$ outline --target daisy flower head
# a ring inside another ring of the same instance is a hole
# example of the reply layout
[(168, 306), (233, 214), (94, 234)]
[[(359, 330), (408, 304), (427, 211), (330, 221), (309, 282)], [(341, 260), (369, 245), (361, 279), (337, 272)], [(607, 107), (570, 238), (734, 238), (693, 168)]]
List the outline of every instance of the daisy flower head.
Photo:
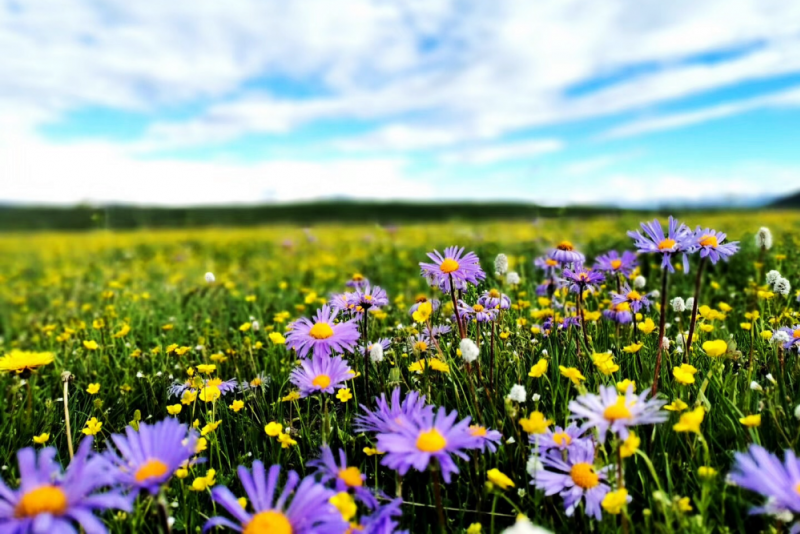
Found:
[(457, 422), (458, 413), (454, 410), (448, 414), (443, 406), (436, 412), (426, 411), (403, 418), (396, 424), (391, 432), (377, 434), (378, 449), (387, 453), (381, 463), (389, 468), (397, 470), (401, 475), (405, 475), (412, 466), (418, 471), (425, 471), (432, 460), (436, 460), (440, 467), (444, 481), (449, 484), (453, 473), (458, 474), (459, 470), (451, 456), (457, 456), (463, 459), (469, 458), (464, 451), (477, 448), (479, 444), (469, 429), (470, 417)]
[(154, 496), (178, 469), (195, 454), (198, 437), (196, 432), (173, 418), (168, 418), (151, 425), (140, 422), (138, 432), (128, 425), (125, 430), (125, 434), (111, 434), (111, 440), (115, 446), (103, 453), (103, 457), (117, 474), (117, 482), (127, 489), (145, 490)]
[(346, 286), (356, 289), (359, 289), (369, 285), (369, 281), (363, 274), (359, 273), (354, 273), (351, 279), (346, 282)]
[(581, 253), (575, 250), (574, 245), (569, 241), (563, 240), (548, 252), (548, 258), (556, 261), (563, 266), (567, 264), (581, 264), (585, 262), (585, 256)]
[(568, 427), (564, 428), (557, 426), (553, 429), (548, 428), (542, 433), (529, 435), (529, 441), (533, 444), (538, 444), (540, 454), (544, 454), (551, 450), (564, 451), (579, 445), (580, 441), (583, 439), (584, 429), (580, 427), (576, 424), (572, 423)]
[(309, 466), (316, 468), (316, 473), (320, 475), (320, 483), (325, 484), (332, 481), (337, 492), (353, 492), (355, 497), (372, 509), (378, 506), (378, 501), (365, 484), (366, 476), (360, 472), (359, 468), (355, 466), (348, 466), (346, 454), (342, 449), (338, 451), (338, 460), (329, 446), (324, 445), (321, 450), (321, 458), (308, 462)]
[(286, 338), (286, 347), (295, 350), (300, 358), (306, 358), (311, 351), (314, 356), (329, 356), (335, 351), (341, 353), (353, 351), (359, 338), (358, 326), (353, 320), (340, 323), (334, 323), (338, 312), (332, 312), (330, 306), (326, 305), (317, 311), (313, 321), (306, 318), (301, 318), (290, 325), (290, 331)]
[(359, 288), (354, 292), (349, 295), (349, 305), (354, 312), (359, 314), (373, 308), (377, 309), (382, 307), (388, 305), (389, 301), (386, 291), (379, 286), (373, 286), (366, 284), (363, 288)]
[(611, 250), (605, 254), (598, 256), (595, 263), (594, 269), (605, 272), (609, 274), (621, 274), (626, 277), (629, 277), (637, 265), (637, 257), (635, 253), (627, 250), (620, 255), (616, 250)]
[(510, 308), (511, 302), (509, 297), (496, 289), (491, 289), (483, 293), (477, 302), (486, 308), (502, 310), (506, 310)]
[(481, 425), (469, 425), (469, 433), (476, 439), (477, 444), (474, 448), (478, 449), (483, 453), (487, 447), (492, 452), (496, 452), (498, 444), (502, 438), (502, 434), (498, 431), (487, 428)]
[(660, 223), (657, 219), (650, 222), (641, 223), (641, 231), (629, 231), (628, 236), (632, 238), (639, 252), (661, 254), (662, 258), (661, 268), (667, 268), (671, 274), (675, 270), (671, 263), (672, 256), (683, 252), (683, 265), (685, 274), (689, 272), (689, 265), (688, 258), (686, 253), (692, 251), (693, 243), (693, 235), (687, 226), (670, 216), (668, 222), (668, 231), (666, 236)]
[[(782, 327), (773, 335), (773, 339), (777, 339), (779, 341), (783, 341), (782, 347), (785, 349), (790, 349), (794, 347), (800, 346), (800, 323), (791, 327)], [(778, 335), (778, 333), (782, 333), (782, 335)]]
[(631, 310), (635, 313), (639, 313), (643, 307), (649, 310), (651, 305), (648, 295), (631, 288), (626, 281), (623, 287), (621, 293), (612, 292), (612, 305), (617, 305), (625, 303), (629, 305)]
[(290, 382), (298, 387), (301, 398), (320, 392), (333, 394), (335, 389), (345, 388), (345, 382), (352, 377), (351, 369), (345, 360), (341, 357), (320, 356), (316, 355), (312, 359), (301, 360), (301, 367), (293, 370), (290, 375)]
[[(468, 305), (465, 301), (461, 300), (459, 302), (459, 311), (463, 320), (471, 321), (472, 320), (482, 323), (491, 322), (497, 317), (498, 312), (498, 308), (490, 308), (485, 306), (479, 302), (473, 305)], [(451, 320), (455, 321), (455, 316), (453, 316)]]
[(77, 532), (74, 527), (76, 523), (88, 532), (106, 532), (101, 522), (94, 514), (111, 509), (117, 509), (131, 512), (131, 499), (123, 495), (118, 490), (108, 491), (103, 490), (115, 483), (115, 477), (103, 460), (96, 456), (90, 457), (93, 439), (89, 437), (82, 440), (74, 457), (64, 473), (55, 459), (57, 451), (51, 446), (37, 452), (29, 447), (17, 451), (20, 479), (20, 488), (11, 490), (0, 478), (0, 531), (19, 534), (37, 532), (68, 533)]
[(707, 228), (704, 229), (698, 226), (693, 235), (693, 252), (699, 250), (700, 257), (704, 258), (708, 257), (712, 264), (716, 264), (721, 259), (726, 261), (739, 250), (739, 242), (723, 243), (726, 238), (726, 234)]
[[(735, 461), (729, 478), (732, 482), (741, 487), (757, 493), (768, 499), (763, 506), (752, 509), (750, 513), (776, 515), (788, 513), (793, 514), (800, 514), (800, 462), (793, 451), (785, 450), (783, 462), (775, 455), (758, 445), (751, 445), (746, 453), (739, 452), (735, 454)], [(796, 524), (790, 532), (795, 532), (800, 524)]]
[(473, 252), (464, 254), (464, 247), (447, 247), (442, 255), (437, 249), (432, 253), (428, 253), (428, 257), (435, 263), (420, 263), (421, 273), (431, 284), (436, 286), (445, 293), (451, 292), (451, 282), (454, 289), (465, 290), (468, 284), (476, 285), (486, 277), (485, 272), (481, 269), (478, 256)]
[(435, 325), (430, 328), (426, 326), (424, 330), (424, 335), (430, 340), (438, 339), (442, 336), (451, 332), (451, 327), (447, 325)]
[(581, 263), (571, 268), (565, 268), (562, 275), (561, 285), (569, 287), (569, 290), (576, 293), (581, 293), (587, 289), (592, 291), (596, 291), (596, 286), (604, 281), (604, 276), (600, 273), (590, 268), (586, 268)]
[(566, 515), (571, 517), (582, 500), (585, 504), (586, 514), (598, 520), (602, 518), (601, 504), (605, 496), (610, 490), (607, 480), (606, 471), (613, 466), (596, 469), (594, 465), (595, 453), (595, 446), (591, 440), (583, 440), (576, 443), (575, 447), (568, 449), (564, 457), (561, 452), (554, 450), (538, 458), (544, 468), (537, 471), (531, 483), (535, 487), (544, 491), (546, 496), (558, 494), (563, 498)]
[(237, 379), (232, 379), (225, 381), (219, 378), (213, 378), (204, 381), (202, 386), (199, 390), (199, 399), (205, 402), (213, 402), (225, 395), (237, 389)]
[(29, 373), (41, 366), (49, 364), (54, 361), (54, 354), (51, 352), (39, 352), (23, 351), (14, 349), (0, 359), (0, 372), (13, 372), (17, 374)]
[(366, 413), (356, 417), (354, 427), (357, 432), (371, 432), (386, 433), (391, 432), (406, 419), (414, 420), (423, 416), (433, 415), (434, 407), (426, 403), (426, 397), (415, 391), (411, 391), (401, 401), (401, 392), (398, 386), (392, 392), (389, 400), (384, 393), (376, 401), (377, 408), (373, 411), (362, 405), (361, 409)]
[(600, 444), (604, 442), (608, 431), (623, 439), (627, 439), (629, 433), (627, 428), (635, 426), (662, 422), (667, 419), (667, 414), (660, 408), (666, 403), (662, 400), (656, 399), (646, 399), (651, 391), (647, 390), (638, 395), (633, 392), (633, 387), (630, 385), (624, 394), (619, 394), (614, 386), (600, 386), (599, 395), (587, 393), (570, 402), (568, 406), (574, 419), (585, 418), (584, 431), (594, 427), (598, 430)]
[(533, 262), (535, 267), (542, 269), (546, 277), (550, 277), (555, 276), (556, 272), (561, 267), (561, 263), (557, 260), (553, 258), (548, 255), (535, 258)]
[(630, 306), (627, 302), (623, 302), (616, 304), (612, 304), (610, 308), (603, 310), (603, 315), (607, 320), (621, 324), (627, 324), (632, 323), (633, 317)]
[(265, 533), (284, 534), (329, 534), (346, 532), (349, 526), (343, 519), (340, 511), (328, 501), (336, 494), (317, 482), (312, 475), (301, 479), (295, 471), (289, 471), (285, 485), (279, 491), (280, 465), (273, 465), (267, 473), (262, 462), (254, 461), (252, 468), (252, 472), (242, 465), (238, 469), (238, 476), (252, 506), (253, 512), (247, 510), (226, 486), (215, 486), (211, 492), (213, 500), (227, 511), (233, 519), (220, 516), (211, 518), (204, 526), (204, 532), (219, 526), (247, 534)]

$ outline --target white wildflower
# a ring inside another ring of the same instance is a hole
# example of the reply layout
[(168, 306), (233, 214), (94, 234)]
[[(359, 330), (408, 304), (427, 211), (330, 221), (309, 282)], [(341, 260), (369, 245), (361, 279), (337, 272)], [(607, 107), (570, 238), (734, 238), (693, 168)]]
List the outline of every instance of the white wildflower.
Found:
[(207, 283), (214, 283), (215, 281), (215, 275), (211, 272), (207, 272), (205, 275), (205, 279)]
[(762, 248), (768, 251), (772, 246), (772, 235), (770, 230), (765, 227), (761, 227), (756, 234), (755, 239), (757, 247)]
[(505, 274), (507, 272), (509, 264), (507, 256), (505, 254), (499, 253), (495, 259), (495, 270), (496, 274), (501, 275)]
[(521, 281), (520, 277), (518, 273), (514, 271), (512, 271), (507, 273), (506, 278), (506, 283), (510, 285), (518, 285)]
[(634, 280), (633, 285), (634, 283), (634, 288), (639, 289), (644, 288), (646, 284), (646, 280), (644, 276), (638, 275)]
[(369, 356), (370, 354), (370, 360), (374, 363), (378, 363), (383, 361), (384, 357), (384, 351), (382, 346), (379, 342), (373, 344), (370, 349)]
[(674, 312), (679, 313), (686, 311), (686, 305), (684, 300), (680, 297), (676, 297), (670, 302)]
[(508, 397), (511, 400), (520, 403), (525, 403), (527, 396), (526, 391), (524, 386), (517, 384), (512, 387)]
[(462, 357), (466, 363), (470, 363), (474, 362), (479, 357), (480, 351), (476, 344), (469, 338), (465, 338), (460, 341), (459, 349), (460, 348)]

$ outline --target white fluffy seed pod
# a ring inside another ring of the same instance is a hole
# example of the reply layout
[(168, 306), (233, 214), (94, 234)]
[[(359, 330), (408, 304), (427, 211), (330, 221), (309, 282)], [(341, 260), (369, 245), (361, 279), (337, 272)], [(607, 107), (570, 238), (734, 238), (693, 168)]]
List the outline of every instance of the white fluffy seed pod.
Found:
[(207, 272), (205, 275), (205, 281), (210, 284), (215, 282), (215, 277), (213, 273), (211, 272)]
[(686, 304), (682, 297), (676, 297), (670, 302), (674, 312), (679, 313), (686, 311)]
[(460, 348), (462, 357), (466, 363), (470, 363), (474, 362), (479, 357), (480, 351), (476, 344), (469, 338), (465, 338), (460, 341), (459, 349)]
[(508, 272), (506, 276), (506, 283), (510, 285), (517, 285), (519, 284), (521, 280), (519, 275), (517, 272), (511, 271), (513, 272)]
[(770, 230), (765, 227), (761, 227), (756, 234), (755, 238), (756, 244), (759, 248), (763, 248), (765, 250), (769, 250), (772, 246), (772, 235)]
[(502, 275), (506, 273), (508, 269), (509, 264), (507, 256), (505, 254), (499, 253), (495, 259), (494, 266), (495, 264), (495, 270), (498, 275)]
[(384, 358), (384, 353), (382, 345), (378, 342), (379, 343), (374, 343), (370, 349), (370, 358), (372, 362), (377, 363), (382, 362)]
[(633, 285), (634, 283), (634, 288), (639, 289), (644, 288), (646, 284), (646, 278), (640, 275), (634, 279)]

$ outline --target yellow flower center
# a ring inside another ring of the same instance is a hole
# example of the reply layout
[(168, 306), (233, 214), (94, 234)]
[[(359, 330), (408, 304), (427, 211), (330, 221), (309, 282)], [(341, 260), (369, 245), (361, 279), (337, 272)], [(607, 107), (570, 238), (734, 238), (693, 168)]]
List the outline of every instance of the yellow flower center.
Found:
[(795, 492), (799, 494), (800, 494), (800, 483), (798, 483), (794, 488)]
[(489, 296), (492, 298), (499, 298), (501, 294), (500, 293), (497, 289), (491, 289), (489, 292)]
[(423, 303), (428, 301), (426, 300), (428, 300), (426, 296), (417, 296), (415, 300), (416, 303)]
[(358, 282), (362, 281), (364, 280), (364, 276), (361, 274), (357, 273), (353, 275), (352, 280)]
[(592, 465), (587, 463), (577, 463), (571, 468), (570, 475), (574, 483), (578, 486), (584, 489), (590, 489), (596, 487), (599, 483), (599, 477), (595, 472)]
[(256, 387), (262, 385), (262, 380), (258, 377), (255, 378), (255, 379), (250, 382), (250, 384), (252, 387)]
[(319, 387), (321, 389), (325, 389), (330, 386), (331, 380), (329, 376), (324, 374), (320, 374), (312, 380), (312, 385)]
[(658, 249), (663, 251), (664, 250), (672, 249), (676, 244), (676, 241), (670, 238), (667, 238), (660, 242), (658, 246)]
[(416, 441), (416, 445), (419, 450), (423, 452), (435, 453), (444, 449), (447, 444), (445, 437), (434, 428), (426, 432), (421, 433)]
[(627, 299), (632, 301), (636, 301), (641, 300), (641, 295), (638, 291), (632, 290), (626, 296)]
[(487, 430), (485, 427), (478, 425), (472, 425), (469, 427), (470, 433), (471, 435), (477, 437), (485, 437), (487, 434)]
[(793, 331), (793, 338), (800, 338), (800, 329), (798, 329)]
[(606, 408), (603, 415), (605, 419), (612, 421), (630, 418), (632, 414), (625, 405), (625, 396), (619, 396), (616, 403)]
[(558, 262), (555, 260), (547, 258), (545, 262), (547, 265), (552, 267), (558, 265)]
[(427, 351), (428, 347), (427, 343), (423, 341), (417, 341), (414, 345), (414, 349), (418, 351), (419, 352), (423, 352)]
[(615, 259), (611, 261), (611, 265), (613, 269), (619, 269), (622, 265), (622, 260), (620, 259)]
[(458, 270), (459, 266), (458, 262), (450, 258), (446, 258), (440, 265), (441, 272), (448, 274)]
[(267, 511), (256, 514), (250, 522), (244, 527), (243, 534), (260, 534), (264, 533), (277, 534), (292, 534), (293, 530), (289, 520), (282, 513), (275, 511)]
[(475, 304), (473, 307), (473, 310), (477, 313), (483, 312), (484, 308), (483, 306), (479, 304)]
[(153, 459), (149, 459), (136, 471), (135, 476), (136, 481), (141, 483), (153, 478), (157, 478), (162, 476), (168, 472), (168, 466), (159, 460)]
[(562, 446), (567, 445), (571, 445), (572, 439), (567, 433), (563, 432), (558, 432), (553, 434), (553, 440), (556, 445)]
[(630, 305), (626, 302), (622, 302), (615, 306), (616, 311), (619, 312), (630, 311)]
[(323, 322), (319, 322), (314, 324), (309, 333), (313, 338), (318, 339), (326, 339), (332, 337), (334, 333), (332, 327), (327, 323)]
[(700, 245), (706, 247), (711, 247), (716, 248), (718, 245), (718, 241), (715, 235), (704, 235), (699, 242)]
[(14, 515), (18, 518), (33, 517), (44, 513), (48, 513), (57, 516), (61, 515), (66, 512), (68, 505), (67, 496), (60, 488), (50, 485), (44, 485), (30, 491), (25, 494), (19, 501), (16, 507)]
[(338, 476), (348, 487), (360, 487), (364, 484), (359, 469), (356, 467), (349, 467), (338, 472)]

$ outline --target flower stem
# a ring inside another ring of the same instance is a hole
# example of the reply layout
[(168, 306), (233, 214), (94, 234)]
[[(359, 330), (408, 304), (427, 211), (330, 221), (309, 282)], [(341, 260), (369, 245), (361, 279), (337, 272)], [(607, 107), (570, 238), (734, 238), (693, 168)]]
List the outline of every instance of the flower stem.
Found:
[(455, 293), (455, 289), (452, 277), (452, 275), (449, 275), (449, 279), (451, 291), (451, 297), (458, 326), (460, 337), (462, 339), (466, 337), (458, 308), (458, 305)]
[(440, 532), (444, 533), (446, 530), (446, 526), (441, 494), (441, 486), (438, 465), (434, 465), (431, 471), (434, 490), (434, 494), (438, 517), (438, 520), (440, 528)]
[(64, 371), (61, 375), (63, 386), (63, 396), (67, 441), (69, 454), (71, 460), (74, 456), (74, 450), (73, 446), (71, 428), (69, 411), (68, 400), (68, 385), (72, 376), (69, 371)]
[(693, 335), (695, 330), (697, 313), (698, 309), (700, 292), (702, 283), (702, 273), (708, 257), (701, 259), (696, 276), (694, 296), (689, 330), (684, 349), (684, 364), (689, 362), (688, 356), (692, 346)]
[(662, 273), (661, 304), (660, 305), (660, 313), (659, 336), (657, 340), (658, 345), (653, 383), (650, 396), (655, 397), (658, 391), (658, 384), (660, 375), (663, 347), (663, 340), (665, 332), (667, 294), (668, 284), (668, 270), (663, 268)]

